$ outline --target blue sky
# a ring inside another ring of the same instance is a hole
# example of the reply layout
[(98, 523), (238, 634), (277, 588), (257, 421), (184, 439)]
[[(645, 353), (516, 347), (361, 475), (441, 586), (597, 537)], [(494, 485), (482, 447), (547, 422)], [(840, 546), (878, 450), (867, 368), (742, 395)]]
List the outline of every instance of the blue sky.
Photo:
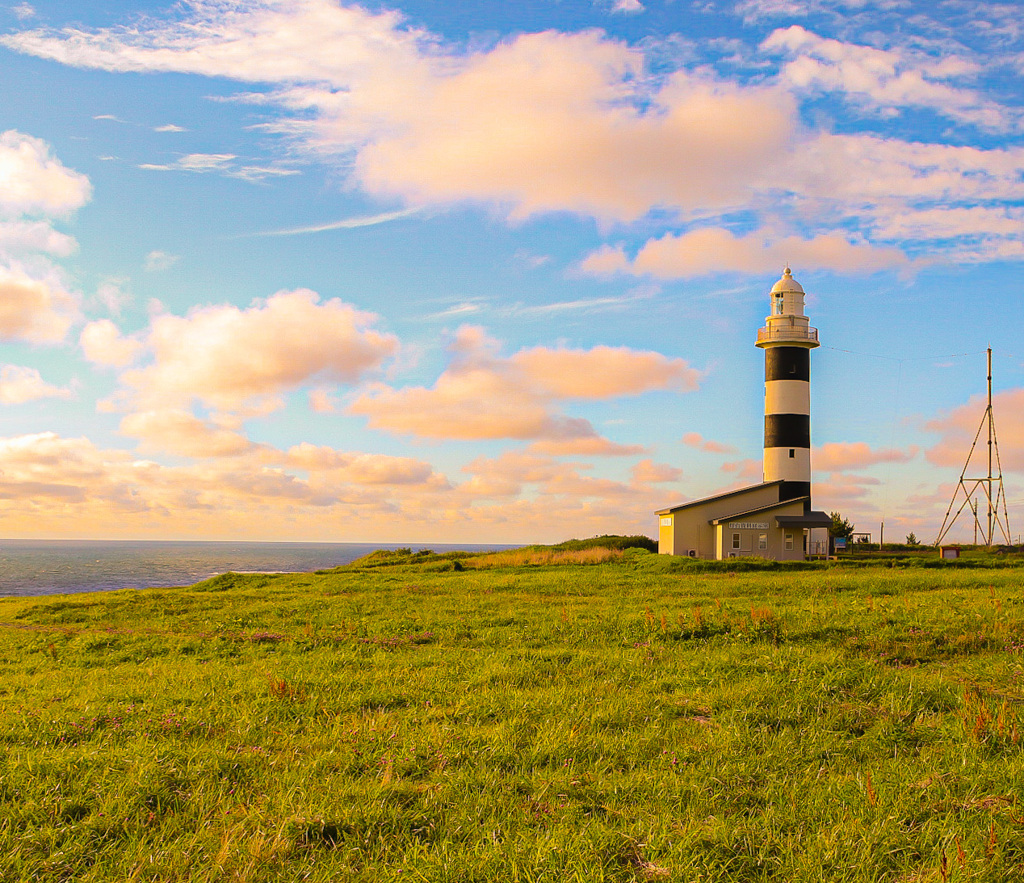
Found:
[(291, 2), (89, 3), (64, 0), (0, 6), (0, 416), (0, 536), (169, 537), (429, 542), (530, 542), (606, 533), (654, 532), (654, 509), (760, 479), (764, 356), (752, 345), (774, 283), (787, 263), (809, 293), (807, 309), (824, 345), (812, 355), (812, 433), (816, 507), (843, 511), (861, 529), (933, 539), (983, 413), (985, 347), (994, 348), (996, 416), (1012, 533), (1024, 519), (1024, 350), (1020, 344), (1024, 214), (1021, 14), (1017, 4), (950, 2), (590, 2), (345, 4), (332, 0)]

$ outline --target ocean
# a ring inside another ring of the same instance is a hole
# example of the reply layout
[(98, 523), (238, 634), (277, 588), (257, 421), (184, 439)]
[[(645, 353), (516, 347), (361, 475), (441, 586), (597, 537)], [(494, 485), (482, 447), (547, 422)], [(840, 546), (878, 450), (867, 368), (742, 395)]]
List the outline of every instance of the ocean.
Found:
[(330, 568), (353, 561), (378, 549), (429, 548), (437, 552), (458, 550), (481, 551), (509, 548), (505, 545), (390, 544), (266, 542), (0, 540), (0, 597), (105, 591), (127, 588), (150, 588), (188, 585), (225, 572), (306, 572)]

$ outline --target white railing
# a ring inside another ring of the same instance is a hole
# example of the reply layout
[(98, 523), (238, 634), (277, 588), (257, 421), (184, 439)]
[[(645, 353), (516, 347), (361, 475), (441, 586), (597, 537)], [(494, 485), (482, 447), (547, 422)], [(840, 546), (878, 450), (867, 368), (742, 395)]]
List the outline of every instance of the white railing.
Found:
[(818, 341), (818, 330), (814, 328), (782, 327), (760, 328), (757, 333), (757, 342), (780, 340), (791, 340)]

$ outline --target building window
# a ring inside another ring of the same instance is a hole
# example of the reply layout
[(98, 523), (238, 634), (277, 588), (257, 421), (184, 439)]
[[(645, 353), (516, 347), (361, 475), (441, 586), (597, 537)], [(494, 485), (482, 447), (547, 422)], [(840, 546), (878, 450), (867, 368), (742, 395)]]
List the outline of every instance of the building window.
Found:
[(794, 548), (794, 536), (790, 533), (785, 533), (785, 547), (786, 551), (792, 551)]
[(793, 459), (794, 457), (795, 459), (795, 449), (789, 449), (789, 458)]
[(767, 550), (768, 546), (768, 535), (763, 533), (759, 534), (758, 545), (759, 550)]
[(732, 548), (735, 550), (739, 550), (741, 546), (740, 533), (733, 533), (732, 538)]

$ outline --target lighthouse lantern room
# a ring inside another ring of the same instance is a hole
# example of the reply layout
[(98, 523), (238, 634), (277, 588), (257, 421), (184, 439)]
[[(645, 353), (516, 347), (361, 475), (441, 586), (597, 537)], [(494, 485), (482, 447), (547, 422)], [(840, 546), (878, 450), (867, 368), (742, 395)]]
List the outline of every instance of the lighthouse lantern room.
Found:
[(809, 554), (827, 554), (829, 515), (811, 510), (810, 409), (810, 350), (819, 346), (818, 333), (804, 313), (804, 289), (792, 276), (789, 266), (770, 292), (770, 312), (757, 335), (756, 345), (765, 351), (765, 386), (763, 483), (658, 511), (660, 553), (719, 559), (746, 555), (777, 559), (803, 559)]

